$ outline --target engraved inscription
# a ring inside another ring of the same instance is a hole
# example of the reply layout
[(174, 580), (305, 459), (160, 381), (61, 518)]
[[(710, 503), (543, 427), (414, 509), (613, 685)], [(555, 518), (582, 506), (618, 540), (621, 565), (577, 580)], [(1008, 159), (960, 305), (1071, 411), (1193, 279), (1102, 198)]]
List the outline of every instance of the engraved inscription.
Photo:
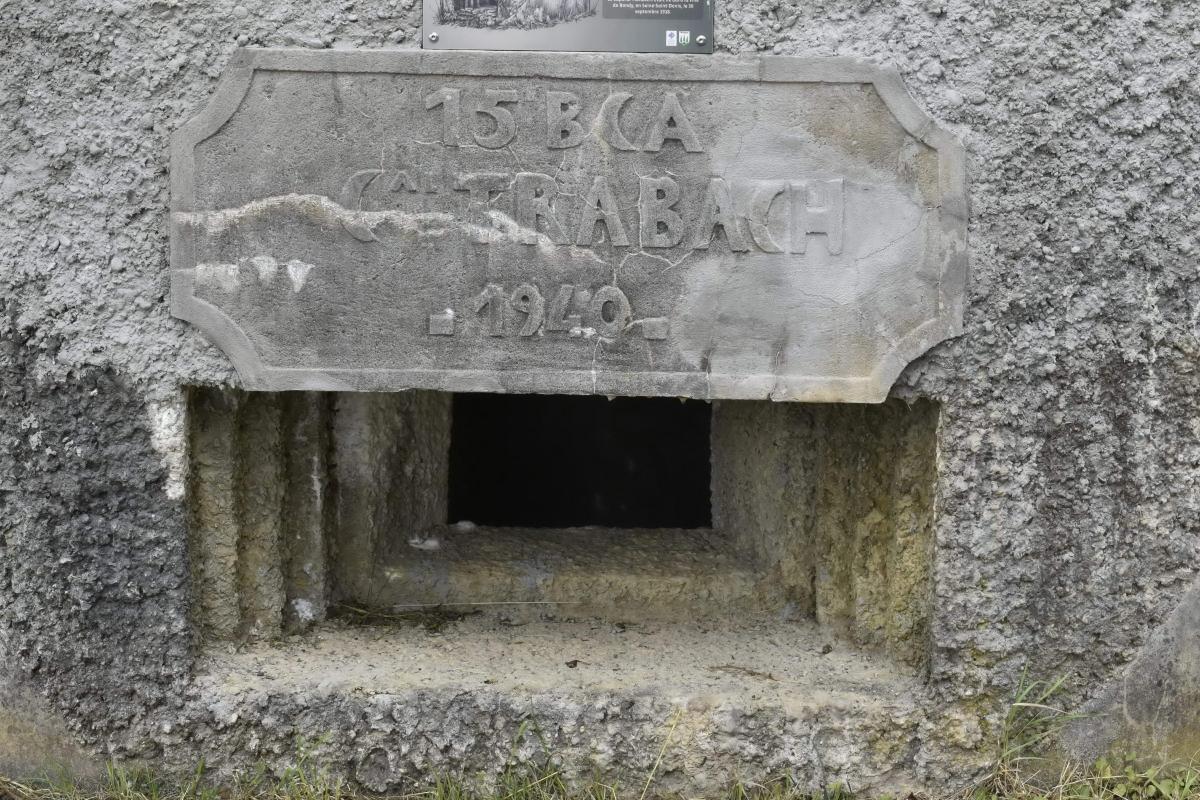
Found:
[(555, 332), (581, 330), (582, 318), (580, 314), (570, 312), (575, 292), (575, 285), (566, 284), (559, 287), (550, 306), (549, 313), (545, 327), (547, 331)]
[(210, 106), (175, 136), (172, 155), (173, 310), (203, 328), (231, 357), (249, 388), (535, 391), (877, 402), (909, 360), (960, 330), (966, 255), (962, 149), (923, 115), (891, 76), (857, 62), (760, 58), (704, 60), (532, 53), (291, 51), (243, 50)]
[[(576, 286), (567, 284), (557, 287), (547, 311), (547, 302), (538, 285), (524, 283), (516, 287), (507, 297), (507, 311), (504, 306), (505, 288), (495, 284), (488, 284), (473, 300), (472, 310), (480, 321), (479, 332), (489, 336), (504, 336), (509, 333), (526, 338), (547, 333), (565, 333), (574, 338), (590, 339), (595, 336), (615, 338), (628, 328), (640, 325), (643, 338), (650, 340), (662, 340), (667, 338), (670, 320), (660, 317), (635, 320), (630, 300), (617, 286), (602, 286), (593, 291), (579, 292)], [(454, 336), (456, 315), (452, 309), (429, 314), (429, 335)], [(586, 315), (572, 312), (581, 298), (585, 299)]]
[[(645, 126), (646, 134), (640, 148), (630, 143), (622, 130), (621, 110), (635, 96), (625, 92), (610, 93), (600, 104), (597, 118), (589, 123), (589, 129), (595, 130), (602, 141), (621, 150), (641, 150), (658, 153), (669, 139), (679, 142), (688, 153), (703, 152), (700, 139), (676, 91), (667, 91), (662, 94), (659, 106)], [(523, 101), (518, 91), (506, 89), (484, 89), (473, 97), (475, 115), (490, 118), (493, 127), (489, 132), (474, 127), (471, 132), (476, 143), (489, 149), (505, 147), (513, 141), (518, 131), (514, 108)], [(537, 92), (545, 99), (545, 145), (553, 150), (581, 146), (587, 130), (580, 118), (583, 109), (577, 95), (567, 91), (548, 89)], [(463, 143), (463, 97), (467, 94), (462, 87), (446, 86), (425, 97), (425, 109), (440, 111), (442, 123), (442, 141), (446, 146), (457, 147)]]
[(522, 284), (515, 289), (510, 297), (509, 303), (511, 308), (518, 313), (525, 315), (525, 320), (520, 329), (519, 336), (528, 337), (538, 332), (544, 319), (545, 311), (545, 302), (538, 288), (531, 284)]
[[(502, 242), (504, 237), (488, 235), (498, 217), (516, 222), (521, 243), (529, 245), (544, 243), (590, 247), (598, 241), (620, 248), (635, 246), (628, 231), (638, 231), (636, 246), (669, 250), (687, 239), (688, 247), (704, 249), (715, 239), (724, 237), (733, 251), (784, 252), (779, 242), (787, 242), (789, 252), (803, 254), (814, 237), (823, 238), (831, 255), (842, 253), (845, 178), (754, 181), (709, 177), (687, 202), (678, 182), (670, 177), (639, 176), (635, 196), (618, 197), (607, 175), (587, 176), (588, 184), (575, 204), (560, 203), (560, 182), (551, 174), (532, 172), (456, 173), (451, 188), (468, 196), (463, 219), (474, 227), (472, 235), (478, 243)], [(364, 170), (354, 174), (347, 184), (362, 187), (346, 195), (358, 199), (375, 176), (389, 174), (379, 170)], [(408, 170), (398, 170), (390, 180), (392, 186), (413, 186), (417, 184)], [(374, 241), (373, 233), (354, 234), (360, 241)], [(780, 216), (774, 212), (782, 204), (789, 210)]]
[(504, 335), (504, 310), (503, 306), (504, 292), (503, 288), (494, 284), (488, 284), (475, 299), (474, 312), (479, 315), (483, 316), (486, 321), (485, 328), (487, 335), (498, 337)]

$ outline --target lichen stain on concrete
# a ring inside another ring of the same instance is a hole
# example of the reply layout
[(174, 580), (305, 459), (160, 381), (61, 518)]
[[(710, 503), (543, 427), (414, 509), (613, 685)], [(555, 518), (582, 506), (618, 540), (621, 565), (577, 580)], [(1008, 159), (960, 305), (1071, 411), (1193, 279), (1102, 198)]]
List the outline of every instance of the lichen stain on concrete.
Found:
[(292, 259), (287, 262), (287, 271), (292, 284), (293, 291), (299, 293), (303, 288), (308, 276), (309, 272), (314, 268), (312, 264), (306, 263), (297, 259)]
[(878, 408), (726, 402), (718, 404), (714, 420), (714, 512), (717, 524), (737, 533), (766, 563), (761, 565), (786, 592), (786, 599), (827, 627), (868, 648), (889, 652), (902, 663), (921, 668), (927, 663), (936, 472), (934, 454), (939, 411), (932, 403), (920, 402), (910, 407), (892, 401)]

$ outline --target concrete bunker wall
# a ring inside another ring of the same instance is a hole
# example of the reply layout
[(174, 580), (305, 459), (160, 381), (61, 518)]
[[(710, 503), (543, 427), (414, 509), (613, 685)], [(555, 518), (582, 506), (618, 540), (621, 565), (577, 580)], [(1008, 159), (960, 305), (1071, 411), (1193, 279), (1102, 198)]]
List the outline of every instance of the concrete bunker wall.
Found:
[[(524, 626), (525, 644), (497, 657), (505, 673), (533, 668), (534, 656), (560, 666), (545, 683), (520, 685), (482, 673), (446, 673), (442, 684), (420, 671), (430, 640), (422, 630), (346, 633), (322, 691), (295, 685), (257, 647), (234, 649), (223, 671), (197, 643), (188, 553), (188, 386), (235, 390), (240, 384), (226, 357), (168, 311), (167, 152), (169, 135), (210, 98), (237, 45), (372, 48), (416, 45), (421, 4), (315, 2), (266, 4), (21, 3), (0, 25), (0, 163), (0, 666), (5, 767), (38, 774), (37, 756), (82, 745), (93, 758), (145, 759), (186, 772), (202, 756), (230, 771), (261, 761), (280, 768), (293, 760), (295, 739), (337, 733), (315, 755), (367, 786), (397, 789), (418, 775), (447, 770), (493, 770), (510, 756), (521, 718), (538, 718), (558, 749), (588, 766), (620, 764), (645, 774), (662, 744), (665, 722), (684, 709), (660, 771), (667, 787), (713, 786), (735, 770), (748, 777), (787, 769), (815, 784), (840, 778), (890, 793), (905, 782), (941, 786), (967, 780), (992, 739), (994, 717), (1021, 674), (1072, 676), (1070, 697), (1098, 713), (1075, 752), (1089, 753), (1129, 736), (1129, 710), (1150, 746), (1195, 748), (1189, 713), (1157, 715), (1166, 704), (1195, 708), (1194, 607), (1200, 532), (1200, 437), (1195, 422), (1197, 159), (1198, 7), (1188, 3), (1015, 1), (1007, 4), (719, 2), (716, 41), (728, 53), (858, 57), (896, 67), (920, 107), (965, 140), (971, 181), (971, 278), (964, 336), (938, 347), (902, 374), (891, 396), (937, 403), (936, 495), (926, 681), (889, 680), (876, 705), (854, 705), (877, 672), (853, 647), (838, 651), (848, 672), (833, 675), (827, 660), (753, 650), (767, 679), (706, 669), (740, 664), (735, 648), (754, 644), (734, 631), (701, 669), (656, 653), (658, 665), (701, 688), (688, 697), (661, 687), (636, 695), (596, 678), (596, 692), (578, 693), (574, 668)], [(858, 689), (817, 710), (794, 687), (842, 681), (848, 674)], [(404, 680), (367, 670), (376, 654), (413, 652)], [(32, 728), (47, 736), (38, 754), (10, 738)], [(706, 705), (704, 693), (718, 682), (738, 703)], [(457, 654), (469, 646), (448, 629), (435, 643)], [(303, 645), (280, 656), (303, 666)], [(692, 653), (715, 640), (686, 638)]]

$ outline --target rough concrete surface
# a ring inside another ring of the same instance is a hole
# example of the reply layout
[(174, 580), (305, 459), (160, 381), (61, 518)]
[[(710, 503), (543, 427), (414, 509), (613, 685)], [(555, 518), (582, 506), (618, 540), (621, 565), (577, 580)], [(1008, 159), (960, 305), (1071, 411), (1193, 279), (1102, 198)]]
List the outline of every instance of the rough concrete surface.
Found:
[[(555, 753), (588, 753), (562, 765), (572, 778), (588, 778), (595, 767), (630, 788), (645, 780), (671, 727), (675, 726), (659, 786), (715, 793), (730, 777), (710, 765), (757, 758), (746, 767), (767, 773), (791, 770), (822, 782), (885, 785), (896, 791), (916, 785), (898, 754), (924, 757), (917, 732), (929, 720), (920, 705), (920, 680), (896, 674), (885, 659), (866, 656), (821, 635), (814, 626), (762, 621), (720, 625), (645, 623), (624, 625), (566, 620), (519, 624), (478, 615), (431, 637), (421, 629), (332, 628), (281, 647), (255, 647), (205, 660), (199, 665), (198, 692), (223, 699), (202, 717), (213, 728), (206, 745), (224, 761), (240, 748), (268, 758), (294, 749), (289, 737), (296, 721), (306, 729), (339, 722), (332, 710), (364, 720), (353, 739), (334, 737), (319, 746), (322, 755), (354, 766), (354, 776), (372, 791), (398, 791), (415, 777), (455, 761), (484, 763), (503, 759), (514, 745), (528, 757), (542, 752), (539, 733)], [(243, 725), (253, 720), (256, 735), (248, 738), (228, 722), (236, 716)], [(519, 735), (524, 719), (541, 728)]]
[(67, 776), (73, 779), (89, 779), (99, 774), (101, 763), (77, 744), (59, 717), (46, 709), (40, 698), (30, 690), (19, 690), (11, 686), (0, 686), (0, 775), (35, 774), (39, 777), (57, 778)]
[(1085, 757), (1098, 757), (1115, 745), (1149, 757), (1162, 759), (1189, 758), (1200, 750), (1200, 589), (1193, 586), (1163, 625), (1159, 626), (1120, 680), (1113, 682), (1085, 705), (1080, 719), (1072, 723), (1065, 736), (1067, 747)]
[[(1104, 705), (1120, 688), (1153, 680), (1138, 664), (1190, 664), (1184, 593), (1198, 584), (1200, 427), (1195, 410), (1198, 296), (1195, 237), (1200, 225), (1200, 7), (1188, 2), (1014, 0), (1010, 2), (786, 2), (751, 0), (716, 7), (719, 52), (854, 57), (897, 68), (918, 105), (966, 143), (971, 193), (971, 269), (963, 336), (938, 347), (903, 373), (892, 394), (940, 404), (927, 674), (912, 690), (922, 714), (885, 725), (890, 744), (864, 755), (865, 722), (850, 742), (815, 735), (810, 718), (786, 709), (742, 716), (704, 712), (707, 761), (694, 765), (673, 754), (666, 771), (700, 785), (792, 764), (809, 783), (823, 778), (806, 746), (837, 762), (855, 786), (948, 785), (969, 778), (994, 733), (993, 722), (1019, 675), (1071, 676), (1071, 701)], [(419, 5), (387, 2), (10, 2), (0, 15), (0, 669), (95, 757), (147, 758), (181, 769), (212, 753), (228, 771), (260, 759), (280, 767), (295, 737), (332, 736), (331, 761), (367, 785), (438, 769), (494, 770), (509, 751), (515, 717), (528, 713), (578, 760), (587, 754), (565, 731), (599, 726), (631, 756), (656, 748), (675, 706), (668, 692), (617, 691), (602, 709), (560, 695), (489, 695), (469, 689), (411, 703), (359, 694), (271, 686), (244, 693), (195, 669), (200, 650), (190, 621), (184, 385), (236, 386), (229, 360), (168, 310), (168, 135), (206, 103), (237, 45), (356, 48), (411, 46), (418, 35)], [(1139, 713), (1075, 744), (1079, 753), (1159, 725), (1155, 740), (1192, 741), (1195, 717)], [(854, 716), (825, 711), (833, 729)], [(0, 741), (9, 762), (25, 756)]]

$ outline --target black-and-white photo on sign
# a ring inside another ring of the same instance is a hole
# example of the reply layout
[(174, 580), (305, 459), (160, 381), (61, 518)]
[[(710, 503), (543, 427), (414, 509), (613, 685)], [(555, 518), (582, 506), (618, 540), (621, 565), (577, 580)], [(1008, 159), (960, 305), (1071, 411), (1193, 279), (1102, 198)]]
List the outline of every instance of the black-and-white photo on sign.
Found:
[(536, 50), (679, 53), (701, 54), (713, 52), (713, 0), (425, 0), (423, 46), (432, 49)]

